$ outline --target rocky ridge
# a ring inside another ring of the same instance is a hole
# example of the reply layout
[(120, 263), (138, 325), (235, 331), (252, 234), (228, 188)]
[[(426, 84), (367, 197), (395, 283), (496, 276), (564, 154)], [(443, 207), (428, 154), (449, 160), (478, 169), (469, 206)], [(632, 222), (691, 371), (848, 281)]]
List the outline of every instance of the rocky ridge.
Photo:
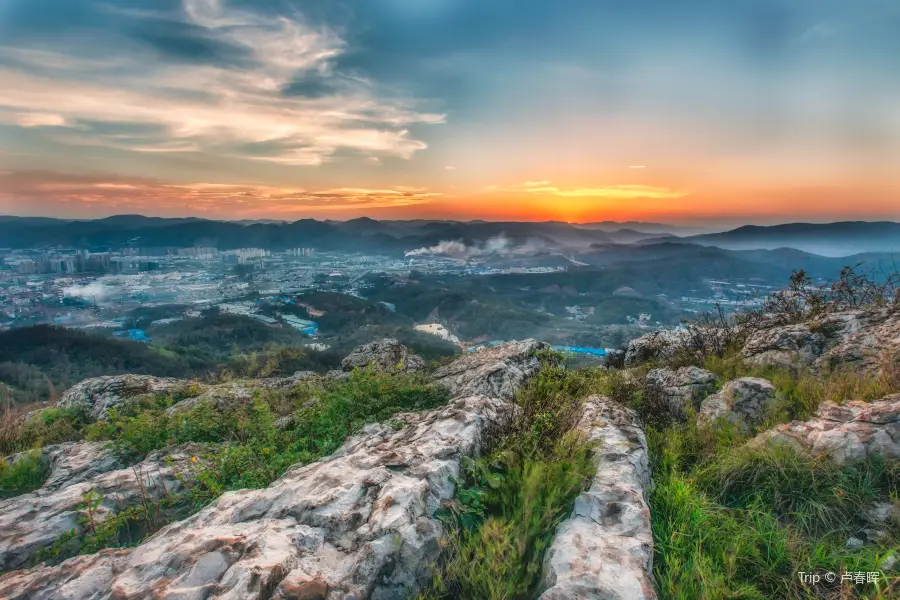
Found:
[(513, 342), (472, 352), (453, 362), (437, 369), (433, 375), (434, 382), (445, 387), (455, 396), (474, 395), (480, 394), (512, 401), (516, 389), (538, 372), (540, 363), (537, 353), (551, 349), (549, 344), (531, 339), (519, 342)]
[(647, 445), (642, 427), (636, 413), (604, 397), (594, 396), (587, 399), (581, 419), (576, 427), (594, 446), (593, 462), (597, 470), (589, 488), (576, 499), (572, 515), (560, 525), (544, 560), (544, 590), (540, 600), (568, 600), (598, 598), (619, 598), (633, 600), (650, 600), (656, 597), (652, 583), (653, 541), (648, 495), (652, 486)]
[(841, 406), (828, 401), (821, 404), (813, 418), (807, 421), (792, 421), (761, 434), (750, 443), (757, 446), (768, 444), (785, 445), (814, 456), (827, 458), (841, 464), (877, 456), (892, 459), (900, 459), (900, 394), (895, 394), (873, 402), (852, 401)]
[(198, 444), (186, 444), (154, 452), (143, 461), (129, 468), (119, 468), (120, 464), (100, 444), (76, 443), (54, 447), (55, 465), (47, 482), (43, 487), (31, 493), (0, 501), (0, 571), (20, 567), (38, 550), (49, 547), (64, 534), (72, 531), (79, 532), (85, 527), (83, 506), (85, 493), (92, 492), (102, 495), (93, 518), (99, 524), (127, 507), (136, 505), (146, 500), (157, 500), (168, 494), (177, 493), (183, 486), (182, 476), (193, 470), (196, 458), (208, 452), (208, 448)]
[[(477, 456), (485, 432), (505, 423), (515, 407), (506, 400), (540, 368), (536, 355), (546, 345), (529, 340), (466, 355), (434, 376), (437, 382), (458, 393), (446, 407), (414, 414), (396, 415), (389, 425), (371, 425), (345, 443), (335, 454), (314, 463), (292, 469), (266, 489), (229, 492), (192, 517), (166, 526), (135, 549), (108, 551), (74, 558), (57, 565), (12, 572), (0, 578), (0, 597), (7, 598), (218, 598), (404, 598), (426, 577), (439, 552), (443, 527), (433, 516), (442, 501), (453, 496), (462, 456)], [(135, 501), (131, 490), (177, 489), (176, 472), (202, 452), (190, 447), (177, 447), (156, 453), (133, 469), (122, 469), (101, 446), (78, 443), (43, 450), (57, 466), (50, 478), (54, 485), (3, 503), (3, 568), (15, 568), (36, 549), (51, 544), (61, 533), (78, 525), (78, 504), (86, 490), (108, 493), (98, 511), (99, 520)], [(110, 378), (83, 383), (66, 398), (67, 406), (80, 406), (92, 415), (102, 416), (109, 408), (154, 393), (189, 393), (188, 402), (243, 402), (255, 382), (212, 386), (155, 378), (126, 377), (119, 383)], [(31, 530), (16, 524), (40, 520), (43, 526)]]

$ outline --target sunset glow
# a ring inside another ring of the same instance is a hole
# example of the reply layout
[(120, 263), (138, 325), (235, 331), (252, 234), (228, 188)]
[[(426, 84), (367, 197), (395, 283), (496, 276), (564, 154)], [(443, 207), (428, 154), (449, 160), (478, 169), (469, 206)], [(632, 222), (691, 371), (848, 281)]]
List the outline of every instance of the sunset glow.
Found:
[(731, 3), (640, 1), (633, 6), (581, 0), (564, 9), (551, 3), (478, 3), (460, 0), (413, 2), (399, 0), (315, 2), (219, 0), (167, 0), (147, 6), (96, 0), (11, 1), (0, 9), (0, 214), (87, 217), (124, 213), (228, 219), (385, 217), (521, 220), (637, 220), (749, 222), (900, 218), (900, 9), (883, 0), (800, 2), (741, 0)]

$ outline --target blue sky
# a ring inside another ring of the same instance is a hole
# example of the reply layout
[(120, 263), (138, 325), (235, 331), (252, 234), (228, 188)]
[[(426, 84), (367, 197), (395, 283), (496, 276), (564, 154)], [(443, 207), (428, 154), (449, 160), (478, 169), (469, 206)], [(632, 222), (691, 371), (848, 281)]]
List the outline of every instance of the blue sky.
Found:
[(0, 213), (88, 216), (124, 212), (268, 217), (437, 216), (508, 218), (719, 220), (827, 220), (855, 214), (863, 218), (897, 218), (900, 208), (900, 0), (559, 1), (379, 0), (231, 1), (221, 0), (3, 0), (0, 9)]

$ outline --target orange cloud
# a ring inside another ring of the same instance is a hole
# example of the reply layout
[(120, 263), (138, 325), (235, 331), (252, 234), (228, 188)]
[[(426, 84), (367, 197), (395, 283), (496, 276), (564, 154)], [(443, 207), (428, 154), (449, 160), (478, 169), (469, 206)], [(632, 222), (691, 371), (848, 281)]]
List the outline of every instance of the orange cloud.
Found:
[(491, 192), (520, 192), (572, 198), (600, 198), (618, 200), (636, 199), (640, 198), (661, 199), (682, 198), (688, 196), (690, 192), (674, 190), (664, 187), (645, 185), (617, 185), (583, 188), (562, 189), (551, 185), (549, 181), (527, 181), (520, 185), (508, 187), (496, 186), (491, 186), (484, 191)]
[(199, 214), (215, 218), (230, 218), (248, 216), (282, 215), (299, 217), (310, 213), (407, 207), (427, 202), (442, 195), (423, 188), (400, 186), (385, 188), (349, 188), (306, 189), (249, 184), (201, 183), (185, 184), (172, 184), (143, 179), (128, 180), (114, 177), (78, 176), (44, 172), (0, 172), (0, 208), (7, 207), (8, 212), (17, 213), (16, 207), (40, 205), (44, 208), (61, 207), (65, 212), (103, 208), (107, 213), (138, 212), (149, 214)]

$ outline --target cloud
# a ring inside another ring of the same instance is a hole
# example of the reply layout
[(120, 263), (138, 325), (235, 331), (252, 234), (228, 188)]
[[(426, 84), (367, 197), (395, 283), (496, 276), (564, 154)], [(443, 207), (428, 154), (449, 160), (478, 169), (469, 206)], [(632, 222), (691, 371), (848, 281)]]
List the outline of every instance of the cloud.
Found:
[(502, 192), (509, 193), (525, 193), (575, 198), (582, 197), (593, 197), (619, 200), (643, 198), (658, 199), (673, 199), (688, 196), (690, 192), (674, 190), (669, 188), (644, 185), (622, 185), (604, 186), (592, 188), (583, 188), (561, 189), (552, 185), (547, 181), (528, 181), (516, 186), (506, 187), (494, 185), (486, 188), (485, 192), (492, 193)]
[(33, 112), (13, 115), (12, 121), (21, 127), (61, 127), (66, 125), (66, 119), (60, 115), (56, 114), (39, 113)]
[(42, 208), (44, 213), (53, 214), (54, 207), (69, 209), (94, 206), (104, 208), (105, 212), (137, 212), (151, 214), (183, 214), (188, 207), (191, 212), (213, 218), (270, 214), (286, 215), (320, 211), (338, 211), (350, 209), (401, 207), (426, 203), (442, 195), (423, 188), (400, 186), (388, 188), (339, 188), (317, 189), (286, 188), (254, 184), (197, 183), (187, 184), (169, 184), (147, 179), (106, 176), (80, 176), (46, 172), (0, 172), (0, 208), (27, 205), (33, 209)]
[[(90, 145), (139, 152), (198, 152), (292, 165), (319, 165), (342, 152), (408, 159), (427, 145), (409, 132), (412, 125), (444, 123), (444, 115), (419, 110), (416, 100), (379, 96), (376, 83), (337, 71), (336, 60), (348, 51), (348, 44), (333, 27), (309, 24), (300, 16), (272, 16), (228, 6), (218, 0), (184, 0), (177, 12), (159, 13), (119, 10), (117, 16), (130, 19), (131, 28), (140, 33), (117, 45), (114, 59), (89, 55), (97, 45), (83, 44), (42, 48), (0, 47), (0, 122), (26, 127), (69, 127), (69, 134), (47, 133), (47, 139), (66, 146)], [(155, 132), (140, 136), (120, 136), (108, 124), (145, 127)], [(183, 60), (173, 55), (179, 53), (194, 60)], [(160, 51), (148, 52), (147, 43)]]
[(627, 168), (632, 169), (644, 169), (647, 167), (644, 165), (631, 165)]

